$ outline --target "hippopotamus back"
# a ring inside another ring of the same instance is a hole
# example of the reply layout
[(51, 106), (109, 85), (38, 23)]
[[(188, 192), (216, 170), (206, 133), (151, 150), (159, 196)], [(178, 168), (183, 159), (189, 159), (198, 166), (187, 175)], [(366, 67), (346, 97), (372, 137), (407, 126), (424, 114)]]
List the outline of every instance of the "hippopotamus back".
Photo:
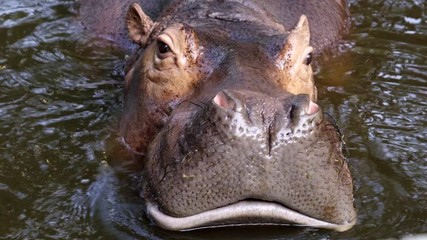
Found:
[[(261, 11), (267, 12), (275, 21), (281, 24), (287, 29), (291, 29), (296, 23), (302, 14), (306, 15), (310, 22), (311, 40), (311, 44), (315, 49), (315, 53), (320, 53), (336, 44), (347, 32), (350, 24), (347, 3), (343, 0), (332, 0), (328, 1), (308, 0), (303, 1), (297, 0), (252, 0), (247, 2), (254, 4)], [(129, 6), (132, 2), (139, 2), (146, 14), (155, 21), (162, 14), (163, 18), (169, 11), (163, 12), (164, 9), (170, 9), (189, 0), (125, 0), (121, 1), (113, 0), (98, 1), (92, 0), (80, 0), (80, 15), (84, 25), (89, 29), (112, 39), (123, 47), (129, 47), (131, 43), (127, 33), (126, 25), (124, 19)], [(312, 19), (316, 21), (310, 21)]]

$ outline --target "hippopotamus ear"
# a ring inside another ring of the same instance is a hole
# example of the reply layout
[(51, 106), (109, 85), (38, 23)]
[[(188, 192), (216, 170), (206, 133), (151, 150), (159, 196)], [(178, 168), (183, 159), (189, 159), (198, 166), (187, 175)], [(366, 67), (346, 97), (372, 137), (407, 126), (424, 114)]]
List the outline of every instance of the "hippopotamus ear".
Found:
[(153, 28), (154, 24), (150, 17), (146, 15), (139, 4), (133, 2), (129, 8), (127, 13), (126, 20), (128, 31), (130, 38), (136, 43), (144, 47), (148, 39)]
[(299, 20), (297, 24), (293, 30), (291, 31), (294, 32), (299, 32), (299, 34), (303, 34), (307, 41), (308, 40), (309, 42), (310, 38), (310, 31), (309, 26), (308, 19), (305, 15), (301, 15)]
[(302, 15), (295, 27), (291, 30), (281, 51), (277, 56), (277, 66), (285, 72), (283, 73), (287, 76), (286, 80), (281, 81), (282, 87), (287, 91), (293, 94), (308, 94), (313, 102), (317, 99), (317, 91), (314, 83), (312, 67), (311, 67), (313, 47), (310, 46), (310, 30), (308, 20), (306, 16)]

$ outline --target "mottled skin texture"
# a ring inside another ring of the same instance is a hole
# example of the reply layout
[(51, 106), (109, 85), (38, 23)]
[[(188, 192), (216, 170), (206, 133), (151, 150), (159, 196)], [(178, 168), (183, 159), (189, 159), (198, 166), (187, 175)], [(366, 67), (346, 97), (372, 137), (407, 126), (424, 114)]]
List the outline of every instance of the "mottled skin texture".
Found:
[[(354, 221), (352, 178), (342, 154), (341, 136), (336, 128), (320, 110), (310, 111), (317, 97), (311, 66), (311, 55), (320, 53), (334, 45), (347, 28), (347, 9), (344, 2), (336, 1), (257, 0), (249, 1), (170, 1), (141, 1), (141, 7), (134, 4), (129, 8), (129, 1), (105, 1), (99, 6), (92, 0), (82, 1), (81, 15), (87, 27), (101, 33), (111, 34), (124, 46), (129, 45), (122, 36), (127, 27), (131, 39), (141, 47), (129, 59), (126, 67), (124, 108), (119, 125), (119, 133), (130, 152), (135, 153), (134, 159), (143, 163), (146, 180), (145, 198), (171, 217), (185, 217), (219, 208), (247, 199), (278, 203), (310, 217), (337, 224)], [(232, 219), (236, 223), (274, 223), (272, 219), (258, 219), (255, 215), (242, 219)], [(120, 23), (119, 19), (126, 19), (126, 24)]]
[(337, 224), (353, 218), (352, 197), (351, 177), (342, 156), (340, 136), (333, 125), (319, 113), (311, 116), (297, 116), (308, 101), (304, 95), (275, 97), (250, 91), (226, 91), (233, 95), (240, 106), (241, 110), (224, 109), (214, 104), (210, 104), (203, 107), (181, 106), (184, 110), (174, 116), (163, 130), (158, 134), (148, 158), (147, 169), (152, 178), (149, 182), (152, 196), (156, 198), (164, 212), (177, 216), (185, 216), (195, 214), (220, 206), (225, 206), (244, 199), (258, 199), (277, 202), (319, 219), (333, 220)]

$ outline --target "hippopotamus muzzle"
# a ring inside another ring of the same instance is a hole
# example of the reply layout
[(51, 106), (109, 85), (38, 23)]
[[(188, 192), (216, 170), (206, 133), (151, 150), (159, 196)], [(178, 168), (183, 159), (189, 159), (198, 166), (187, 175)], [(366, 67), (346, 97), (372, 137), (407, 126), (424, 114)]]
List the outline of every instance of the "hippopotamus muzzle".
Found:
[[(170, 120), (166, 127), (156, 138), (148, 156), (147, 175), (151, 178), (147, 189), (148, 199), (148, 214), (158, 225), (171, 230), (185, 230), (217, 226), (277, 224), (311, 226), (345, 231), (354, 225), (355, 219), (350, 175), (341, 152), (341, 141), (339, 132), (318, 107), (307, 95), (284, 95), (280, 98), (246, 90), (222, 90), (209, 103), (194, 112), (194, 105), (181, 106), (176, 109), (180, 113)], [(185, 111), (186, 106), (192, 110)]]

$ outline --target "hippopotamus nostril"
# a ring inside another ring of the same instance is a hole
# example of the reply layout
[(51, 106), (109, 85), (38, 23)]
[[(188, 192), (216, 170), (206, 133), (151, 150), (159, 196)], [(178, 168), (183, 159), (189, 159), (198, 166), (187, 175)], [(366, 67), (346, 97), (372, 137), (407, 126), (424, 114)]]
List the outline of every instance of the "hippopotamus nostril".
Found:
[(317, 113), (321, 110), (317, 104), (310, 100), (309, 96), (305, 94), (300, 94), (296, 96), (292, 102), (291, 107), (289, 114), (292, 121), (296, 120), (300, 117), (306, 115), (312, 115)]
[(233, 110), (235, 107), (235, 102), (230, 98), (222, 91), (221, 90), (213, 99), (213, 103), (214, 103), (219, 106), (225, 109), (229, 109)]
[(222, 90), (212, 99), (213, 103), (218, 106), (224, 109), (228, 110), (232, 110), (236, 112), (242, 112), (243, 108), (243, 103), (241, 99), (236, 94), (229, 90)]
[(306, 114), (310, 115), (318, 112), (319, 110), (319, 106), (315, 103), (312, 101), (311, 100), (305, 110), (306, 112)]

